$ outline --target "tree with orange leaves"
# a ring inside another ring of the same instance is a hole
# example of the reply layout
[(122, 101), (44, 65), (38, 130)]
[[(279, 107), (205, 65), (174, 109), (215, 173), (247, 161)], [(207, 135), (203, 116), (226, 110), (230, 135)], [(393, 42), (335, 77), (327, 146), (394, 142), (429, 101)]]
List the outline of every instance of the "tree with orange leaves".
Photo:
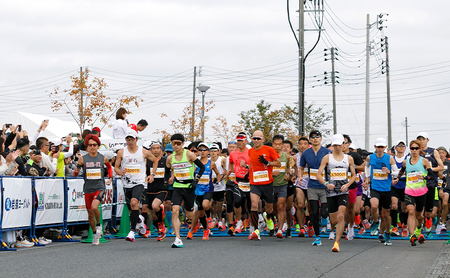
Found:
[(215, 137), (216, 140), (221, 141), (227, 143), (234, 140), (238, 132), (244, 131), (244, 128), (242, 124), (234, 124), (230, 126), (229, 125), (227, 120), (224, 116), (220, 116), (216, 118), (217, 123), (215, 123), (212, 127), (214, 131)]
[(141, 96), (128, 96), (124, 95), (113, 100), (103, 92), (108, 86), (103, 78), (94, 77), (90, 83), (89, 78), (89, 71), (87, 68), (84, 72), (80, 68), (80, 76), (75, 75), (71, 76), (72, 85), (70, 89), (65, 89), (61, 91), (59, 87), (56, 87), (53, 92), (49, 95), (51, 99), (51, 107), (53, 111), (65, 110), (66, 113), (71, 115), (80, 128), (80, 134), (84, 130), (86, 125), (90, 126), (94, 125), (98, 120), (106, 125), (113, 114), (114, 116), (118, 108), (133, 105), (139, 108), (139, 103), (144, 101)]

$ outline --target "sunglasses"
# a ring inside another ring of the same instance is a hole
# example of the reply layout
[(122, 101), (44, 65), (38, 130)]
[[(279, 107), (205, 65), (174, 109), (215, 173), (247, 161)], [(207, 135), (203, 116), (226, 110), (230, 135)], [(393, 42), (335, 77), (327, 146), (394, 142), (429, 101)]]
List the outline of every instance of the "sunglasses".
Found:
[(176, 146), (180, 146), (184, 143), (180, 142), (173, 142), (172, 140), (172, 144)]
[(313, 139), (317, 138), (321, 138), (321, 136), (317, 135), (314, 135), (312, 136), (309, 137)]
[(88, 147), (96, 147), (99, 145), (97, 144), (87, 144)]
[(404, 145), (397, 145), (397, 147), (407, 147)]
[(350, 144), (350, 142), (344, 142), (344, 144)]
[(385, 148), (385, 146), (376, 146), (376, 148)]
[(248, 137), (241, 135), (240, 135), (235, 138), (238, 140), (244, 140)]
[(237, 142), (235, 141), (231, 141), (227, 144), (237, 144)]
[(410, 150), (418, 150), (421, 148), (417, 147), (410, 147)]
[(200, 149), (197, 151), (203, 152), (204, 151), (208, 151), (208, 149)]
[(252, 137), (252, 140), (262, 140), (262, 137)]

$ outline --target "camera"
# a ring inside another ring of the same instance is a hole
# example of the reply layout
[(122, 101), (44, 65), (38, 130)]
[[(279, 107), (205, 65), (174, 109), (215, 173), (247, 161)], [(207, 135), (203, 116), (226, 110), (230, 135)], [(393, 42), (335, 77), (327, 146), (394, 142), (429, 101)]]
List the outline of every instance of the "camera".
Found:
[(8, 128), (13, 124), (6, 124), (5, 127)]

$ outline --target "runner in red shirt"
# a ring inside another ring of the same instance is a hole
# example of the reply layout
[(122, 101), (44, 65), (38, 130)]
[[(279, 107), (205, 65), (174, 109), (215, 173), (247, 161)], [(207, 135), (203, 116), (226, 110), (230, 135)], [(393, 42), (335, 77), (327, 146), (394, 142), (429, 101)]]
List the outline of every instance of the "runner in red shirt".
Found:
[[(249, 169), (250, 191), (251, 203), (251, 220), (254, 227), (258, 227), (258, 205), (261, 198), (265, 200), (266, 219), (269, 230), (274, 230), (273, 217), (273, 184), (272, 169), (273, 165), (280, 168), (281, 164), (278, 153), (271, 147), (263, 145), (264, 139), (264, 134), (258, 130), (253, 133), (252, 141), (255, 146), (249, 150), (249, 158), (250, 162)], [(260, 240), (260, 233), (258, 229), (255, 229), (251, 235), (251, 239)]]

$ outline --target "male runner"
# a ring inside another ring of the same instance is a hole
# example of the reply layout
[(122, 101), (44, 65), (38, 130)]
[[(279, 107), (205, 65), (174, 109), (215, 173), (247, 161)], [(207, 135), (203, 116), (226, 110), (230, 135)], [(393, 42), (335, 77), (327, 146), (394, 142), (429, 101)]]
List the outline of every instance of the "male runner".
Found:
[[(308, 149), (310, 144), (309, 140), (305, 137), (301, 137), (298, 142), (299, 151), (296, 155), (296, 161), (298, 173), (296, 183), (295, 182), (296, 188), (296, 218), (297, 222), (296, 229), (299, 232), (298, 237), (304, 237), (306, 233), (304, 228), (305, 208), (305, 202), (307, 199), (307, 192), (309, 179), (308, 174), (308, 169), (304, 167), (304, 171), (302, 175), (300, 175), (300, 166), (301, 156), (304, 151)], [(308, 206), (309, 208), (309, 201)]]
[(321, 242), (319, 226), (319, 200), (320, 202), (322, 219), (322, 223), (326, 223), (326, 219), (328, 216), (328, 208), (326, 190), (324, 185), (318, 181), (316, 177), (321, 163), (324, 156), (328, 155), (331, 151), (321, 146), (322, 140), (322, 135), (318, 130), (310, 131), (309, 140), (312, 146), (312, 147), (304, 151), (301, 157), (300, 164), (300, 174), (302, 177), (307, 164), (308, 166), (308, 177), (309, 177), (307, 194), (311, 209), (311, 219), (316, 238), (312, 244), (314, 246), (321, 246)]
[[(340, 252), (340, 242), (345, 226), (345, 222), (344, 217), (347, 206), (348, 198), (348, 189), (355, 180), (356, 178), (354, 162), (352, 157), (343, 152), (344, 138), (341, 134), (334, 134), (331, 139), (331, 144), (333, 147), (333, 152), (323, 157), (321, 164), (316, 175), (318, 181), (326, 187), (328, 210), (332, 227), (337, 224), (336, 231), (336, 240), (331, 251), (336, 252)], [(322, 176), (322, 172), (326, 169), (326, 177), (327, 181), (326, 182)], [(351, 173), (351, 178), (349, 181), (347, 174), (349, 169)]]
[(74, 171), (74, 176), (77, 176), (81, 168), (83, 168), (83, 177), (85, 181), (83, 188), (85, 198), (86, 208), (88, 212), (88, 216), (89, 224), (93, 232), (93, 236), (92, 245), (99, 245), (99, 240), (103, 234), (102, 223), (100, 223), (100, 213), (99, 206), (103, 198), (106, 189), (104, 175), (104, 165), (107, 165), (109, 179), (106, 183), (107, 186), (111, 183), (113, 174), (111, 166), (107, 158), (98, 152), (98, 147), (102, 144), (97, 136), (90, 134), (86, 136), (84, 143), (87, 147), (88, 153), (80, 157), (76, 168)]
[[(184, 136), (181, 134), (173, 134), (170, 140), (173, 147), (174, 153), (168, 156), (167, 161), (167, 167), (172, 168), (174, 179), (173, 187), (174, 187), (172, 199), (172, 222), (176, 237), (172, 244), (172, 248), (182, 248), (183, 246), (180, 235), (180, 227), (179, 214), (181, 205), (183, 200), (185, 205), (186, 217), (192, 219), (194, 207), (195, 195), (193, 186), (197, 183), (199, 178), (202, 176), (205, 169), (204, 165), (200, 161), (195, 154), (190, 151), (183, 149), (183, 144), (185, 140)], [(199, 169), (198, 175), (194, 178), (194, 163)]]
[(297, 178), (297, 174), (298, 172), (296, 162), (296, 156), (291, 154), (293, 147), (293, 143), (288, 140), (283, 140), (283, 152), (290, 155), (290, 158), (288, 162), (290, 167), (290, 179), (288, 182), (287, 192), (286, 205), (286, 223), (287, 221), (286, 230), (286, 237), (290, 239), (292, 230), (291, 230), (293, 222), (293, 215), (295, 212), (295, 208), (293, 207), (293, 203), (295, 191), (295, 181)]
[[(267, 226), (269, 230), (274, 230), (273, 215), (273, 190), (274, 192), (273, 184), (272, 167), (280, 167), (281, 165), (279, 160), (279, 156), (273, 148), (268, 146), (263, 145), (264, 139), (264, 134), (258, 130), (253, 133), (252, 140), (254, 147), (250, 149), (248, 153), (250, 164), (249, 174), (250, 186), (251, 210), (251, 220), (254, 227), (258, 227), (258, 206), (261, 199), (265, 200), (265, 210), (267, 214)], [(253, 240), (260, 240), (260, 233), (258, 229), (254, 230), (251, 235)]]
[[(222, 221), (221, 222), (222, 207), (224, 200), (226, 187), (225, 182), (226, 177), (227, 179), (227, 170), (226, 172), (227, 164), (227, 157), (220, 156), (220, 146), (217, 144), (212, 144), (210, 147), (210, 153), (211, 159), (215, 164), (218, 171), (220, 175), (223, 175), (219, 183), (215, 172), (213, 172), (213, 176), (214, 192), (213, 197), (212, 197), (215, 202), (215, 206), (214, 211), (217, 216), (219, 220), (218, 224), (218, 228), (224, 231), (225, 227)], [(211, 229), (215, 226), (210, 216), (208, 220), (208, 228)]]
[(444, 167), (444, 171), (440, 172), (438, 182), (438, 187), (440, 187), (439, 193), (439, 197), (442, 199), (442, 203), (441, 220), (436, 226), (436, 234), (440, 234), (447, 231), (446, 227), (446, 223), (449, 207), (449, 193), (450, 195), (449, 179), (450, 161), (447, 159), (448, 155), (446, 148), (441, 146), (435, 150), (438, 150), (440, 157), (443, 162)]
[[(141, 196), (144, 190), (144, 184), (147, 182), (152, 183), (156, 174), (158, 159), (149, 151), (137, 145), (138, 137), (136, 131), (129, 129), (125, 138), (127, 146), (124, 148), (118, 151), (114, 169), (116, 173), (122, 177), (126, 203), (130, 212), (130, 231), (128, 235), (125, 239), (128, 241), (134, 242), (136, 229), (143, 226), (144, 219), (139, 217), (139, 204)], [(147, 176), (146, 173), (146, 158), (154, 163), (151, 175)], [(139, 232), (144, 235), (146, 231), (145, 228)], [(137, 227), (138, 223), (142, 224)]]

